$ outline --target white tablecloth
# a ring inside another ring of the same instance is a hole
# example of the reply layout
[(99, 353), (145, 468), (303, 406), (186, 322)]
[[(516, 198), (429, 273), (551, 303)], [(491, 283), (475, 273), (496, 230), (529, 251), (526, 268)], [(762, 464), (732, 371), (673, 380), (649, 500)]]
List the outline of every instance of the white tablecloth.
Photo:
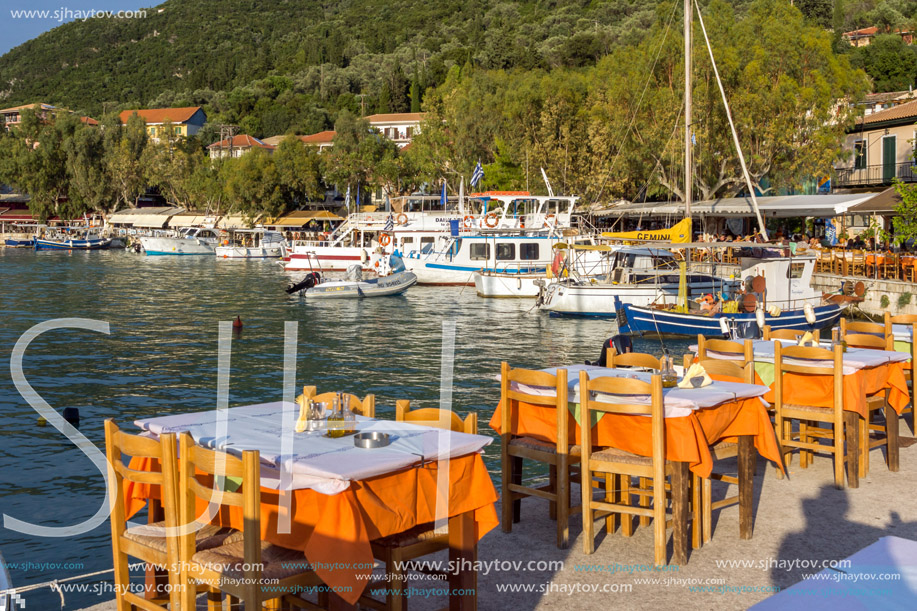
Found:
[(849, 557), (850, 565), (821, 571), (815, 575), (782, 591), (752, 607), (756, 611), (778, 610), (783, 611), (835, 611), (850, 609), (860, 609), (867, 610), (880, 609), (909, 611), (917, 607), (917, 542), (897, 537), (882, 537), (876, 542)]
[[(909, 360), (910, 356), (905, 353), (890, 351), (849, 347), (843, 356), (844, 374), (850, 375), (861, 369), (878, 366), (892, 362), (903, 362)], [(785, 346), (795, 346), (797, 342), (793, 340), (782, 340), (754, 340), (753, 345), (753, 352), (755, 361), (773, 363), (775, 359), (775, 346), (774, 341), (779, 341)], [(788, 363), (799, 365), (819, 365), (824, 361), (811, 361), (795, 359), (787, 359)], [(707, 352), (708, 358), (727, 358), (725, 355), (708, 350)], [(830, 342), (819, 345), (825, 349), (831, 349)], [(689, 348), (696, 352), (698, 345), (693, 345)]]
[(913, 333), (913, 326), (906, 324), (893, 324), (892, 329), (894, 338), (896, 341), (911, 342)]
[[(688, 416), (694, 410), (713, 407), (728, 402), (763, 396), (769, 390), (765, 387), (740, 383), (714, 381), (710, 386), (696, 389), (668, 388), (663, 390), (665, 414), (667, 418)], [(653, 372), (619, 369), (582, 365), (572, 365), (558, 368), (549, 368), (541, 370), (556, 376), (557, 369), (566, 369), (568, 373), (568, 403), (580, 403), (579, 386), (579, 371), (588, 371), (590, 379), (601, 377), (629, 377), (650, 383)], [(514, 389), (530, 394), (544, 396), (555, 396), (555, 390), (551, 388), (520, 385), (513, 384)], [(627, 402), (636, 404), (649, 403), (649, 396), (628, 397)], [(598, 399), (612, 402), (621, 400), (607, 396), (597, 395)]]
[[(384, 448), (366, 449), (355, 447), (352, 435), (334, 439), (325, 437), (323, 432), (294, 433), (293, 428), (299, 412), (298, 404), (288, 402), (274, 402), (233, 408), (222, 411), (226, 419), (224, 428), (219, 427), (217, 410), (137, 420), (135, 425), (152, 434), (189, 432), (197, 444), (239, 455), (244, 450), (259, 450), (262, 467), (262, 485), (266, 487), (296, 489), (311, 488), (326, 494), (335, 494), (347, 489), (350, 481), (364, 479), (396, 471), (426, 461), (433, 461), (466, 455), (480, 450), (492, 442), (492, 437), (452, 432), (415, 424), (357, 417), (356, 427), (357, 431), (382, 431), (392, 435), (392, 443)], [(284, 429), (293, 441), (284, 460), (282, 444)], [(281, 465), (287, 469), (290, 482), (285, 486), (281, 485)]]

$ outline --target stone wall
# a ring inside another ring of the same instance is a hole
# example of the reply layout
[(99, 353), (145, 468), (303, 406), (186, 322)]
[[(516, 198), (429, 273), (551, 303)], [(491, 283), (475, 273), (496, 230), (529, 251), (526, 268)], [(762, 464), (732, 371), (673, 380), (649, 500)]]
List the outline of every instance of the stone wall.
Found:
[[(890, 311), (892, 315), (905, 314), (917, 314), (917, 284), (910, 282), (861, 278), (846, 278), (855, 281), (863, 281), (867, 288), (863, 302), (859, 305), (859, 309), (872, 316), (884, 316), (884, 311)], [(828, 293), (835, 293), (845, 278), (837, 275), (818, 273), (813, 275), (813, 287), (820, 291)], [(888, 305), (883, 307), (882, 296), (888, 296)], [(899, 305), (899, 299), (908, 298), (908, 303), (904, 305)]]

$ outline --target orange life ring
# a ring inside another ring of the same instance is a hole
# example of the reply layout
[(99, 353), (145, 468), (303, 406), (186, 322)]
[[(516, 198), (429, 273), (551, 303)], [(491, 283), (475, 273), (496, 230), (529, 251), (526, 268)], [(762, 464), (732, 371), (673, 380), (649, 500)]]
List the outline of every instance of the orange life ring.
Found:
[[(493, 212), (489, 212), (485, 218), (485, 224), (488, 228), (492, 228), (496, 227), (499, 221), (497, 215)], [(490, 222), (492, 219), (493, 223)]]
[(548, 228), (546, 227), (552, 226), (556, 223), (553, 223), (553, 222), (549, 224), (549, 220), (550, 218), (552, 222), (556, 219), (554, 214), (549, 214), (547, 215), (546, 215), (544, 220), (543, 227)]
[(382, 247), (387, 246), (392, 243), (391, 242), (392, 238), (389, 234), (382, 234), (379, 239), (379, 242)]
[(404, 213), (400, 213), (397, 218), (397, 223), (400, 225), (406, 225), (408, 222), (408, 218), (406, 214)]
[(474, 221), (474, 217), (471, 215), (466, 215), (463, 220), (463, 224), (464, 228), (469, 229), (473, 226)]

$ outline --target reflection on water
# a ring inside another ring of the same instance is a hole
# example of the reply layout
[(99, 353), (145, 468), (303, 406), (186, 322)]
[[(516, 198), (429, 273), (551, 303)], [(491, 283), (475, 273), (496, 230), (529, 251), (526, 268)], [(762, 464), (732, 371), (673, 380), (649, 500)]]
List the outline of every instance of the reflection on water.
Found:
[[(68, 253), (1, 249), (0, 254), (0, 360), (0, 513), (47, 526), (73, 525), (91, 517), (104, 499), (104, 482), (91, 462), (54, 428), (37, 426), (38, 415), (18, 394), (9, 375), (10, 354), (18, 337), (36, 323), (62, 317), (90, 318), (110, 322), (110, 336), (83, 330), (55, 330), (35, 339), (24, 358), (24, 374), (38, 393), (54, 408), (79, 407), (82, 433), (104, 451), (103, 420), (112, 417), (125, 427), (139, 417), (212, 409), (216, 406), (217, 323), (241, 317), (245, 327), (232, 343), (230, 406), (277, 400), (282, 396), (284, 321), (299, 322), (297, 385), (315, 384), (320, 390), (344, 390), (360, 395), (375, 393), (378, 417), (393, 418), (395, 399), (406, 398), (421, 406), (438, 406), (443, 321), (456, 321), (453, 408), (458, 412), (478, 411), (482, 434), (494, 434), (486, 424), (500, 396), (495, 376), (503, 359), (516, 366), (538, 368), (597, 359), (603, 341), (615, 330), (612, 322), (592, 320), (552, 319), (532, 309), (532, 300), (483, 300), (469, 287), (413, 287), (404, 297), (305, 303), (284, 294), (289, 280), (276, 263), (217, 260), (210, 257), (146, 257), (123, 251)], [(85, 536), (56, 539), (38, 538), (0, 529), (0, 550), (8, 563), (61, 563), (42, 570), (11, 569), (14, 585), (24, 585), (112, 567), (107, 522)], [(27, 594), (28, 608), (58, 608), (57, 595), (44, 590)], [(67, 608), (82, 608), (109, 598), (90, 594), (68, 594)], [(486, 451), (488, 467), (499, 484), (499, 444), (494, 442)], [(659, 353), (659, 343), (636, 340), (635, 349)], [(667, 342), (675, 355), (681, 354), (687, 342)]]

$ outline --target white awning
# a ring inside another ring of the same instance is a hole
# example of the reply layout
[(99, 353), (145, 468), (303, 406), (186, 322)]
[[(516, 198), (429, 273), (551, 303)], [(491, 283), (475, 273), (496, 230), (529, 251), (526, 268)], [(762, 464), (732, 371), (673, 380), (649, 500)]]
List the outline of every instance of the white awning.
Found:
[(242, 215), (229, 215), (221, 218), (217, 224), (217, 227), (221, 229), (232, 229), (247, 228), (251, 225), (246, 220), (246, 218)]
[[(760, 211), (768, 218), (809, 217), (831, 217), (846, 214), (848, 209), (871, 198), (874, 194), (829, 194), (825, 195), (798, 195), (761, 197), (757, 198)], [(622, 204), (594, 213), (598, 216), (629, 217), (650, 216), (660, 216), (678, 218), (684, 218), (684, 202), (648, 202)], [(750, 197), (737, 197), (692, 203), (692, 215), (699, 216), (744, 217), (754, 217), (755, 215)]]
[(161, 229), (165, 227), (170, 217), (168, 214), (153, 214), (151, 215), (134, 215), (134, 216), (131, 222), (133, 227), (142, 228), (152, 228)]
[(216, 217), (210, 216), (191, 214), (178, 214), (171, 217), (168, 222), (168, 227), (172, 228), (179, 227), (213, 227), (216, 223)]

